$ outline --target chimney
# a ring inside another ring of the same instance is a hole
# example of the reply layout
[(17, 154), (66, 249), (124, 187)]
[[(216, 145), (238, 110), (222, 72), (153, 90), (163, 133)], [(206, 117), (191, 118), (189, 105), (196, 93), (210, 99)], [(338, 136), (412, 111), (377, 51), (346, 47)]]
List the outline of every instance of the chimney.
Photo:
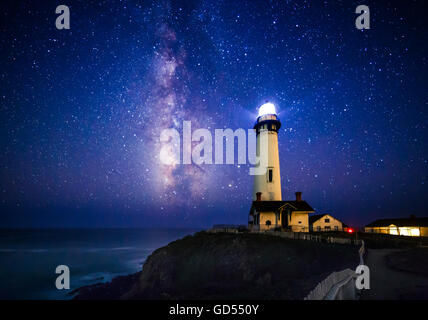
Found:
[(261, 198), (262, 192), (258, 192), (256, 193), (257, 201), (261, 201)]
[(296, 197), (296, 201), (302, 201), (302, 192), (295, 192)]

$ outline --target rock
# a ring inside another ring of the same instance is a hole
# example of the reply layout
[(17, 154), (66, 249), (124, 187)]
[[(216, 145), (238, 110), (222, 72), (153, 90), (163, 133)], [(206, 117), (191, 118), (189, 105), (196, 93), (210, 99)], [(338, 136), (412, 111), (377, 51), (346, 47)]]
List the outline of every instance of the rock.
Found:
[(147, 258), (141, 273), (132, 275), (128, 278), (114, 279), (111, 283), (98, 285), (78, 292), (75, 299), (246, 299), (301, 299), (331, 272), (355, 267), (358, 263), (358, 248), (350, 245), (330, 244), (284, 238), (260, 234), (240, 234), (199, 232), (193, 236), (189, 236), (173, 242), (155, 251)]

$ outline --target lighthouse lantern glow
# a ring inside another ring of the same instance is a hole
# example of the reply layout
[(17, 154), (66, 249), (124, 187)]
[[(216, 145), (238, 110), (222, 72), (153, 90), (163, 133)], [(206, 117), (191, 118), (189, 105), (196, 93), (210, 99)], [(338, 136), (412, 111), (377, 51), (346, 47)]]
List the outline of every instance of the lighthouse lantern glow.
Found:
[(278, 133), (281, 126), (281, 123), (277, 116), (275, 105), (269, 102), (267, 102), (260, 106), (258, 117), (253, 128), (256, 133), (256, 150), (259, 150), (260, 157), (268, 158), (263, 162), (260, 161), (260, 166), (264, 169), (262, 174), (254, 175), (253, 200), (256, 201), (282, 201), (280, 169), (278, 145)]
[(276, 109), (274, 104), (268, 102), (260, 106), (258, 115), (259, 117), (270, 114), (276, 115)]

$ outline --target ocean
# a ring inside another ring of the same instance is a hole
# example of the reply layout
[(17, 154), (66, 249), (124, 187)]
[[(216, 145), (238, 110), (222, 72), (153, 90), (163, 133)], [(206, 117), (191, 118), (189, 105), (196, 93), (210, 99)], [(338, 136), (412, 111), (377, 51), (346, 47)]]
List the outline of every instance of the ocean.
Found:
[[(0, 299), (71, 299), (73, 290), (80, 287), (100, 282), (106, 282), (117, 276), (130, 274), (140, 271), (145, 260), (153, 251), (175, 240), (196, 232), (201, 229), (39, 229), (35, 230), (29, 229), (0, 229)], [(58, 290), (55, 285), (56, 278), (60, 275), (55, 273), (56, 267), (63, 264), (70, 268), (70, 289)]]

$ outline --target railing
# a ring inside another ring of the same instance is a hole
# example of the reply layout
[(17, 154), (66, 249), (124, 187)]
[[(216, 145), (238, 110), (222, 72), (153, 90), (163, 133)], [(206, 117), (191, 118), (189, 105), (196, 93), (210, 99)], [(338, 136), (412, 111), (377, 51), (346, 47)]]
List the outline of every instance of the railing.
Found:
[(254, 229), (248, 230), (245, 226), (241, 225), (215, 225), (212, 229), (208, 229), (207, 232), (214, 233), (219, 233), (223, 232), (230, 233), (238, 233), (244, 231), (248, 231), (251, 233), (265, 234), (273, 236), (277, 236), (283, 238), (293, 239), (300, 240), (305, 240), (319, 242), (335, 243), (342, 244), (348, 244), (361, 245), (364, 241), (360, 240), (348, 238), (326, 237), (319, 233), (317, 234), (313, 234), (305, 232), (282, 231), (268, 230), (260, 230)]
[(353, 294), (355, 290), (349, 290), (348, 286), (349, 283), (353, 284), (353, 281), (351, 281), (355, 273), (352, 269), (346, 269), (341, 271), (332, 273), (325, 279), (318, 284), (308, 295), (304, 300), (335, 300), (335, 297), (338, 296), (339, 290), (342, 288), (341, 292), (343, 297), (345, 285), (348, 290), (346, 290), (347, 295), (346, 296), (352, 299), (354, 298)]
[(230, 225), (223, 224), (219, 225), (214, 225), (212, 229), (207, 230), (208, 232), (213, 233), (225, 232), (230, 233), (236, 233), (240, 232), (247, 231), (247, 226), (245, 225)]
[[(355, 286), (355, 281), (356, 276), (355, 271), (350, 269), (346, 269), (341, 271), (332, 273), (325, 279), (318, 284), (303, 300), (354, 300), (358, 299), (357, 290)], [(361, 241), (361, 246), (359, 250), (360, 265), (365, 263), (363, 258), (365, 251), (365, 245), (364, 241)]]
[(321, 234), (314, 234), (302, 232), (284, 231), (279, 231), (267, 230), (263, 231), (255, 230), (251, 230), (251, 233), (267, 234), (269, 235), (292, 239), (306, 240), (318, 242), (336, 243), (341, 244), (351, 244), (360, 245), (364, 242), (361, 240), (353, 239), (349, 238), (325, 237)]
[(364, 261), (365, 247), (365, 243), (363, 240), (361, 246), (359, 250), (360, 261), (360, 265), (364, 265)]
[(284, 231), (278, 231), (268, 230), (266, 231), (252, 231), (253, 233), (268, 234), (266, 235), (276, 236), (284, 238), (294, 239), (303, 240), (308, 240), (312, 241), (321, 242), (322, 238), (320, 235), (315, 235), (307, 233), (300, 232)]

